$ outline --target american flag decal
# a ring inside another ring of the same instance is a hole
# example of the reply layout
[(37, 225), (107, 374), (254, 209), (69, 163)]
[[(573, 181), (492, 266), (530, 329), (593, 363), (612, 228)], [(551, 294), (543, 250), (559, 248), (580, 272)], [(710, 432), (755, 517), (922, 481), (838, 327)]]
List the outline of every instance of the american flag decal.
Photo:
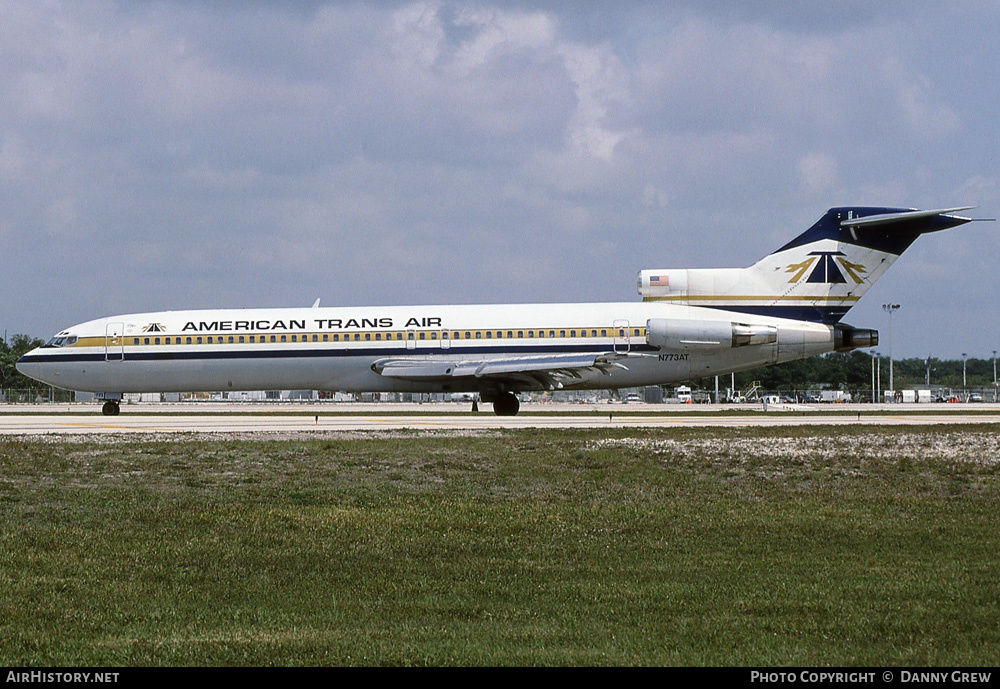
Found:
[(669, 286), (669, 275), (662, 275), (660, 276), (650, 276), (650, 282), (651, 286)]

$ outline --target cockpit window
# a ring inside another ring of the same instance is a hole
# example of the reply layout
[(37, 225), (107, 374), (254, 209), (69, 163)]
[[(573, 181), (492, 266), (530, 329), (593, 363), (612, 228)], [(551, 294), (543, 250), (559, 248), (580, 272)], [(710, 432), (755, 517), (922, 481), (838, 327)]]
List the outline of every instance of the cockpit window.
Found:
[(57, 336), (52, 338), (42, 346), (50, 348), (56, 348), (70, 346), (74, 345), (78, 340), (77, 336)]

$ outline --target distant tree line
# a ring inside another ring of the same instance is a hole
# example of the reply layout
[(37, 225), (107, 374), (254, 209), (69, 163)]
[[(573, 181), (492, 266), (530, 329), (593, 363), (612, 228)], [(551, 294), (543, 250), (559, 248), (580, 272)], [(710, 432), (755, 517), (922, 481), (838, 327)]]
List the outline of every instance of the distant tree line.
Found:
[[(847, 353), (835, 353), (744, 371), (735, 375), (736, 389), (745, 389), (752, 381), (758, 381), (764, 390), (806, 390), (810, 389), (871, 390), (873, 357), (865, 352), (857, 350)], [(929, 358), (930, 384), (926, 383), (928, 360), (917, 358), (893, 359), (893, 381), (896, 389), (951, 388), (961, 389), (963, 385), (963, 361)], [(965, 363), (965, 387), (972, 389), (988, 388), (994, 386), (993, 359), (968, 358)], [(881, 355), (875, 362), (877, 372), (880, 366), (881, 389), (889, 389), (889, 357)], [(700, 386), (709, 389), (714, 387), (714, 377), (697, 381)], [(729, 387), (729, 381), (720, 380), (720, 386)]]
[(21, 334), (0, 340), (0, 390), (12, 389), (25, 390), (42, 390), (46, 388), (45, 384), (35, 381), (20, 374), (16, 369), (16, 362), (25, 353), (43, 344), (42, 340)]

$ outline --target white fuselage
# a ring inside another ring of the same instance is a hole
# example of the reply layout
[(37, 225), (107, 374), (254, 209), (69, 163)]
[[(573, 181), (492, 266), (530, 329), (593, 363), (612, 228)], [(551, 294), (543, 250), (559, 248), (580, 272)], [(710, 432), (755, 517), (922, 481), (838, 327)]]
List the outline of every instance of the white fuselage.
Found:
[[(377, 364), (389, 360), (462, 363), (602, 352), (620, 362), (609, 368), (574, 370), (560, 387), (586, 389), (613, 388), (673, 383), (826, 353), (835, 350), (834, 328), (828, 325), (683, 305), (648, 303), (623, 303), (359, 307), (177, 311), (122, 315), (74, 325), (21, 359), (17, 368), (28, 376), (61, 388), (99, 393), (300, 389), (354, 391), (453, 392), (486, 390), (496, 385), (496, 378), (471, 376), (411, 378), (383, 375)], [(669, 324), (704, 323), (762, 326), (777, 334), (773, 341), (736, 346), (730, 341), (707, 342), (684, 337), (652, 342), (650, 320)], [(530, 376), (513, 375), (500, 379), (506, 389), (542, 389)]]

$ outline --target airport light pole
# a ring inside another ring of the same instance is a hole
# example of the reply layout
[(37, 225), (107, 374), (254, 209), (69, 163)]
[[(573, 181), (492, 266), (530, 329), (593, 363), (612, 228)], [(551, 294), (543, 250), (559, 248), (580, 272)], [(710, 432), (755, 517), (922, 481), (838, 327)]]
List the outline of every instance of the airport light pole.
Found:
[(963, 389), (967, 388), (966, 367), (966, 361), (967, 353), (963, 352), (962, 354), (963, 366)]
[(881, 381), (880, 377), (881, 367), (881, 362), (880, 353), (876, 351), (874, 354), (874, 364), (876, 368), (876, 373), (875, 396), (877, 400), (881, 395)]
[(893, 373), (893, 339), (892, 316), (894, 312), (900, 308), (900, 304), (883, 304), (883, 309), (888, 313), (889, 317), (889, 386), (891, 391), (895, 392)]
[(878, 352), (872, 349), (871, 372), (872, 398), (873, 405), (877, 402), (876, 383), (876, 360), (878, 356)]

